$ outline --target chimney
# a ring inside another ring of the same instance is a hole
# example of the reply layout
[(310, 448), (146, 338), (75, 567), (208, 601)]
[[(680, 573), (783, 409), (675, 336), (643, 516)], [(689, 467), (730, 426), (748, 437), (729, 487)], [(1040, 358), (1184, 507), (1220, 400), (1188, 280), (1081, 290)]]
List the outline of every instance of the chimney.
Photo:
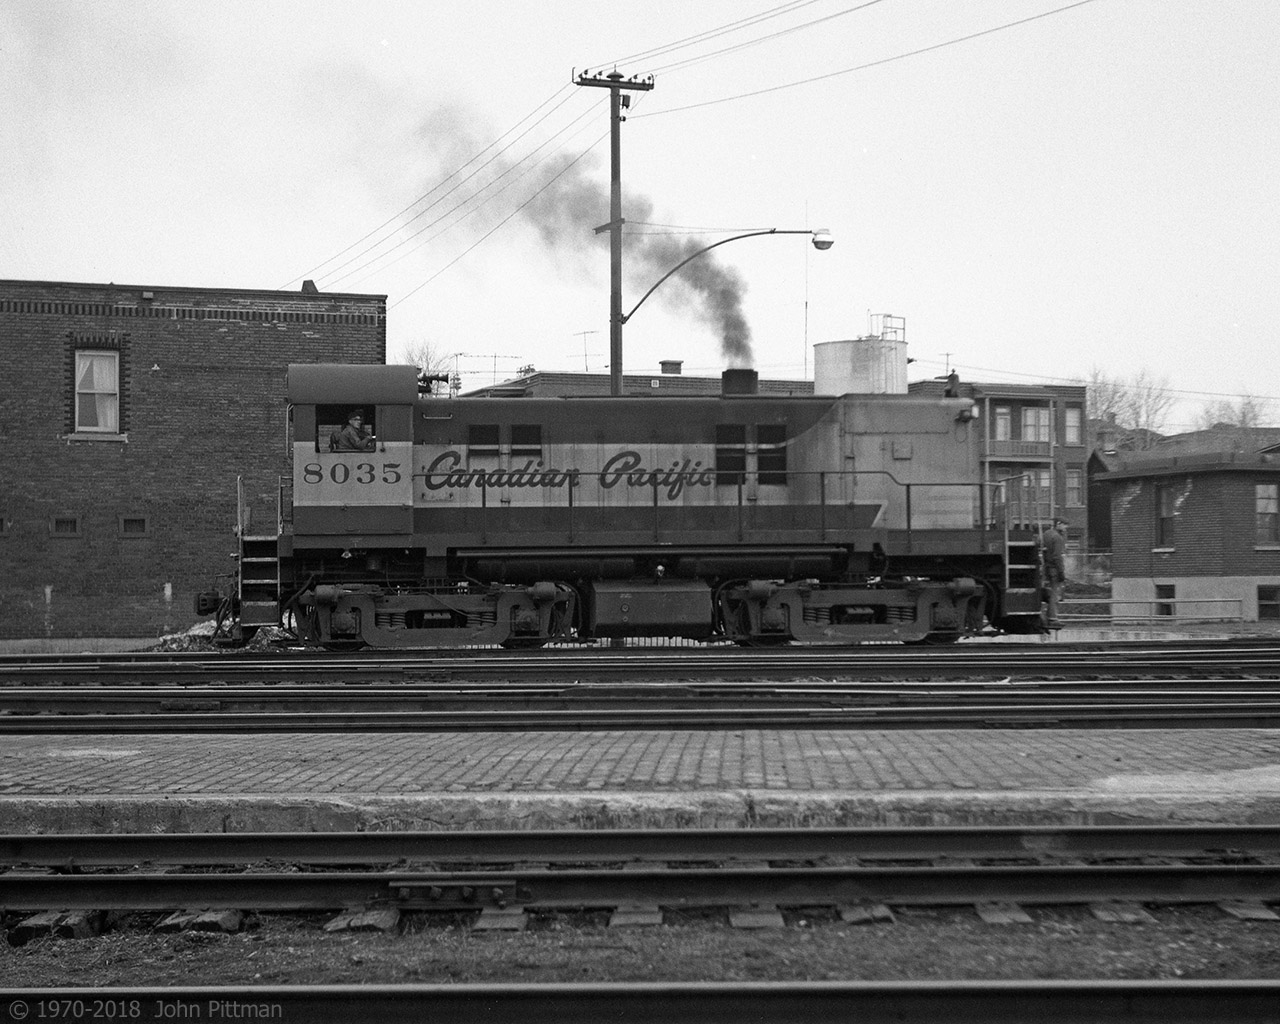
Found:
[(663, 375), (680, 375), (682, 371), (682, 360), (660, 360), (660, 370)]
[(758, 372), (748, 368), (730, 368), (722, 372), (722, 395), (753, 395), (758, 393)]

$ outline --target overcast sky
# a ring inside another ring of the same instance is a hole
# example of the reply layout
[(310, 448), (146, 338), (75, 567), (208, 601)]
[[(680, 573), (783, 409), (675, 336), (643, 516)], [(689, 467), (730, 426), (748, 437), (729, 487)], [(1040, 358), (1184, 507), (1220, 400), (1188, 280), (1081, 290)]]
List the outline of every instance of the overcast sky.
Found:
[[(967, 379), (1080, 383), (1096, 368), (1114, 377), (1165, 376), (1182, 399), (1166, 429), (1189, 428), (1206, 400), (1247, 394), (1270, 400), (1271, 422), (1280, 423), (1280, 131), (1280, 5), (1273, 0), (1095, 0), (1062, 11), (1072, 0), (707, 0), (626, 4), (598, 0), (246, 1), (7, 0), (0, 7), (0, 199), (0, 278), (298, 290), (304, 277), (331, 291), (387, 294), (389, 359), (416, 341), (457, 357), (467, 387), (512, 375), (520, 366), (605, 372), (608, 362), (609, 271), (607, 237), (591, 230), (609, 219), (608, 91), (572, 85), (575, 70), (655, 76), (652, 91), (637, 92), (621, 140), (627, 242), (623, 309), (629, 309), (683, 250), (756, 228), (830, 228), (837, 244), (819, 254), (801, 236), (736, 240), (695, 261), (739, 307), (754, 365), (768, 377), (812, 375), (812, 343), (867, 334), (871, 314), (905, 316), (913, 379), (942, 374), (948, 361)], [(625, 371), (654, 372), (660, 359), (684, 359), (686, 373), (715, 373), (746, 355), (723, 351), (724, 321), (699, 293), (672, 279), (625, 326)]]

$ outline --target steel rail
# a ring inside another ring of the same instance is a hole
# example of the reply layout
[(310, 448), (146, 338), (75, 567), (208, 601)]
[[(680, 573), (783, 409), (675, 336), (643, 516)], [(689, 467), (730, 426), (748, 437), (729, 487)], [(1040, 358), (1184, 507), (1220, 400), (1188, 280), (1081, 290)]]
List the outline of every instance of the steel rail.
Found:
[(337, 656), (307, 652), (280, 653), (266, 656), (238, 654), (182, 656), (165, 655), (12, 656), (0, 657), (0, 679), (101, 679), (124, 676), (136, 678), (184, 674), (222, 680), (252, 678), (342, 679), (430, 678), (457, 679), (671, 677), (687, 673), (735, 678), (819, 673), (853, 678), (875, 673), (953, 674), (959, 672), (997, 672), (1024, 677), (1030, 674), (1106, 674), (1141, 671), (1260, 671), (1274, 674), (1280, 659), (1280, 644), (1251, 642), (1157, 648), (1114, 646), (1072, 649), (1042, 645), (975, 644), (943, 649), (880, 646), (857, 649), (787, 648), (783, 651), (750, 650), (604, 651), (464, 652), (408, 652)]
[(38, 735), (278, 733), (309, 733), (613, 731), (715, 731), (749, 729), (901, 729), (1007, 727), (1030, 728), (1274, 728), (1280, 725), (1280, 700), (1097, 704), (1061, 703), (954, 705), (756, 708), (586, 710), (452, 711), (343, 711), (156, 713), (54, 714), (0, 715), (0, 734)]
[(443, 684), (426, 684), (409, 681), (393, 684), (212, 684), (205, 682), (144, 685), (0, 685), (0, 707), (99, 702), (158, 705), (174, 701), (269, 702), (313, 702), (345, 700), (370, 704), (406, 701), (476, 703), (489, 701), (500, 703), (598, 700), (603, 703), (670, 703), (677, 700), (692, 701), (831, 699), (855, 699), (994, 698), (1096, 699), (1188, 697), (1233, 698), (1280, 694), (1280, 679), (1221, 679), (1164, 679), (1085, 681), (1048, 680), (1044, 681), (901, 681), (865, 683), (817, 680), (738, 682), (567, 683), (559, 686), (514, 683), (508, 686)]
[(960, 905), (984, 902), (1013, 902), (1026, 905), (1129, 901), (1167, 903), (1262, 902), (1280, 900), (1280, 864), (1110, 864), (954, 865), (944, 862), (929, 866), (851, 866), (598, 869), (513, 867), (483, 871), (397, 871), (202, 873), (0, 874), (0, 905), (19, 911), (119, 909), (164, 911), (195, 907), (234, 907), (264, 911), (337, 910), (342, 908), (393, 905), (401, 908), (452, 911), (512, 906), (558, 909), (651, 905), (682, 907), (770, 904), (785, 906), (888, 904), (897, 905)]
[(390, 686), (264, 684), (227, 686), (196, 684), (184, 686), (0, 686), (0, 714), (60, 714), (329, 711), (366, 712), (404, 709), (435, 712), (493, 712), (513, 709), (595, 711), (688, 710), (706, 712), (716, 710), (813, 707), (852, 709), (891, 705), (900, 709), (931, 704), (1001, 706), (1071, 705), (1165, 705), (1189, 703), (1239, 705), (1280, 700), (1280, 681), (1256, 681), (1251, 684), (1225, 680), (1216, 683), (1151, 681), (1142, 684), (1054, 683), (906, 683), (854, 686), (844, 683), (744, 684), (611, 684), (555, 687), (463, 688), (406, 683)]
[(1280, 980), (1216, 981), (1183, 980), (1035, 981), (945, 981), (695, 982), (565, 984), (282, 985), (0, 989), (0, 1020), (55, 1020), (77, 1024), (116, 1018), (142, 1022), (175, 1019), (270, 1019), (311, 1024), (420, 1024), (425, 1020), (465, 1024), (494, 1024), (495, 1020), (528, 1024), (564, 1024), (569, 1021), (608, 1021), (617, 1024), (808, 1024), (818, 1021), (834, 1024), (1021, 1024), (1032, 1021), (1144, 1024), (1204, 1024), (1229, 1020), (1236, 1024), (1274, 1024), (1280, 999)]
[(665, 829), (370, 832), (10, 834), (0, 836), (0, 865), (72, 870), (140, 865), (225, 866), (269, 862), (314, 865), (432, 862), (484, 864), (523, 862), (603, 863), (653, 861), (801, 861), (887, 859), (902, 861), (953, 858), (1111, 858), (1140, 856), (1191, 857), (1195, 856), (1266, 857), (1280, 853), (1280, 825), (1044, 826), (859, 827), (796, 829)]

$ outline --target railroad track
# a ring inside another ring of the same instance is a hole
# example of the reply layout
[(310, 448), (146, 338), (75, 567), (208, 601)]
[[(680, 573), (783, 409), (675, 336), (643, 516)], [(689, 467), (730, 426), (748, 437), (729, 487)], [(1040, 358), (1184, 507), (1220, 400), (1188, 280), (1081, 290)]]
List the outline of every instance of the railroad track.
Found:
[(999, 677), (1092, 679), (1101, 677), (1265, 675), (1274, 678), (1280, 661), (1280, 642), (1243, 640), (1208, 642), (1124, 642), (1080, 645), (1048, 644), (964, 643), (946, 647), (871, 645), (855, 648), (789, 647), (777, 649), (682, 648), (576, 649), (547, 648), (535, 651), (470, 650), (447, 652), (356, 652), (340, 655), (307, 651), (200, 653), (151, 653), (0, 656), (0, 684), (169, 682), (202, 679), (229, 683), (267, 680), (304, 682), (477, 681), (676, 679), (806, 679), (943, 679), (995, 675)]
[[(12, 908), (242, 906), (255, 909), (381, 907), (516, 914), (532, 908), (742, 905), (811, 907), (829, 901), (852, 911), (891, 905), (972, 903), (1010, 916), (1022, 904), (1126, 900), (1150, 903), (1221, 902), (1239, 916), (1267, 913), (1264, 903), (1280, 899), (1280, 826), (1070, 827), (993, 828), (365, 833), (176, 834), (0, 837), (0, 903)], [(286, 986), (0, 989), (0, 1020), (204, 1019), (257, 1017), (314, 1022), (447, 1020), (453, 1022), (609, 1020), (628, 1022), (909, 1022), (1140, 1021), (1160, 1024), (1274, 1021), (1280, 981), (1044, 981), (1005, 981)], [(287, 871), (242, 870), (265, 862), (287, 865)]]
[(495, 1020), (523, 1024), (563, 1024), (567, 1021), (608, 1021), (620, 1024), (741, 1024), (813, 1024), (814, 1020), (836, 1024), (1025, 1024), (1029, 1021), (1148, 1024), (1203, 1024), (1227, 1020), (1237, 1024), (1273, 1024), (1280, 995), (1278, 981), (1178, 981), (1093, 981), (797, 982), (450, 985), (374, 985), (100, 988), (14, 990), (0, 987), (0, 1020), (54, 1020), (76, 1024), (106, 1020), (261, 1019), (328, 1024), (375, 1021), (381, 1024), (418, 1024), (425, 1020), (465, 1024), (492, 1024)]
[(163, 910), (212, 906), (271, 911), (332, 910), (355, 907), (393, 907), (399, 910), (521, 913), (529, 909), (831, 906), (843, 913), (870, 906), (970, 904), (1008, 908), (1025, 904), (1134, 903), (1220, 903), (1265, 917), (1267, 902), (1280, 901), (1280, 826), (1157, 827), (1153, 826), (777, 830), (625, 830), (611, 831), (0, 836), (0, 905), (15, 910)]
[(0, 734), (383, 732), (697, 730), (812, 728), (994, 728), (1275, 727), (1280, 724), (1280, 683), (1273, 681), (1212, 680), (1175, 682), (924, 684), (852, 685), (831, 683), (733, 685), (659, 684), (480, 687), (404, 684), (393, 686), (319, 685), (0, 687)]

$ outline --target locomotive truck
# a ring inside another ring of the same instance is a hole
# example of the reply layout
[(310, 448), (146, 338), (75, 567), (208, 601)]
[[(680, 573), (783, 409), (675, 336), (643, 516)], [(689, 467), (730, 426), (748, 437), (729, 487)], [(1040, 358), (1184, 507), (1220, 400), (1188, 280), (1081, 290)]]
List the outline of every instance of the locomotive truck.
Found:
[[(980, 482), (977, 408), (966, 398), (886, 394), (784, 397), (759, 394), (754, 370), (727, 370), (719, 395), (666, 397), (434, 397), (422, 394), (414, 366), (302, 364), (289, 366), (287, 381), (292, 477), (283, 481), (275, 530), (251, 530), (240, 517), (238, 573), (230, 593), (199, 595), (198, 611), (218, 614), (223, 631), (245, 639), (262, 626), (286, 626), (303, 642), (332, 649), (541, 644), (668, 637), (751, 645), (885, 641), (945, 642), (984, 632), (1042, 632), (1041, 584), (1034, 536), (1003, 525)], [(372, 435), (368, 450), (336, 450), (339, 429), (358, 406)]]

